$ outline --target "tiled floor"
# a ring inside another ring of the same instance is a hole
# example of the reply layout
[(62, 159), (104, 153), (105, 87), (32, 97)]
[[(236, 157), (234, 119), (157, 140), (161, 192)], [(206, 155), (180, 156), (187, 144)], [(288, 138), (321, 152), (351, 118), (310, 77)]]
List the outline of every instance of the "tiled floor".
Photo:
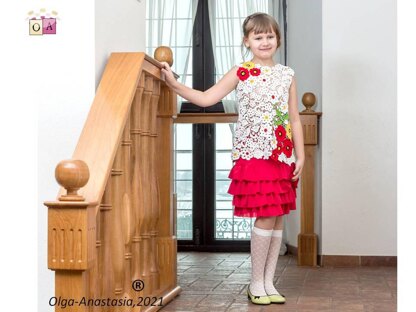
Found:
[(182, 289), (181, 294), (160, 311), (166, 312), (175, 311), (263, 311), (336, 311), (347, 312), (352, 311), (381, 312), (397, 310), (396, 305), (397, 273), (395, 267), (357, 267), (353, 268), (325, 267), (314, 268), (306, 267), (297, 267), (295, 256), (280, 256), (276, 270), (275, 281), (278, 290), (285, 295), (287, 300), (285, 304), (262, 306), (252, 304), (247, 298), (246, 289), (250, 279), (250, 260), (249, 253), (217, 253), (195, 252), (179, 252), (178, 257), (178, 282)]

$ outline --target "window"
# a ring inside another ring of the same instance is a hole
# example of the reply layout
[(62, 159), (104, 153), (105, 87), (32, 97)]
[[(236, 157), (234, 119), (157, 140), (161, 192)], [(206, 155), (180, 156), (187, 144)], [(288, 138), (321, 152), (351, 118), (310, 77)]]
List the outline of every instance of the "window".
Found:
[(146, 7), (146, 27), (147, 31), (146, 46), (146, 53), (152, 57), (155, 49), (162, 45), (169, 46), (172, 50), (174, 57), (174, 62), (172, 67), (173, 71), (180, 76), (180, 81), (190, 87), (192, 87), (192, 52), (192, 33), (193, 21), (196, 11), (197, 0), (148, 0)]
[(175, 149), (174, 158), (174, 170), (175, 172), (174, 191), (177, 197), (177, 238), (180, 240), (193, 240), (192, 204), (193, 196), (192, 178), (193, 174), (192, 167), (192, 124), (176, 124), (174, 127)]
[(215, 174), (215, 194), (216, 198), (215, 205), (215, 238), (221, 240), (245, 240), (250, 238), (251, 231), (253, 223), (253, 219), (247, 218), (234, 217), (232, 207), (232, 196), (227, 193), (230, 182), (228, 175), (232, 167), (232, 162), (230, 157), (232, 146), (232, 133), (234, 129), (234, 124), (216, 124), (216, 134), (215, 155), (216, 159)]

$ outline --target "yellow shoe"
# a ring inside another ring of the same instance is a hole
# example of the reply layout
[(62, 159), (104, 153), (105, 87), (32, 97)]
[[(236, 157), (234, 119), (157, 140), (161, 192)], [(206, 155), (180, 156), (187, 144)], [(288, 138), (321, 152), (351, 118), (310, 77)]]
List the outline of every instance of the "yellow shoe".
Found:
[(248, 299), (250, 299), (253, 304), (265, 305), (269, 305), (271, 302), (269, 298), (271, 297), (267, 296), (254, 296), (250, 291), (248, 287), (247, 292)]
[(282, 304), (286, 303), (285, 296), (280, 294), (279, 295), (275, 294), (273, 295), (269, 295), (268, 297), (271, 303)]

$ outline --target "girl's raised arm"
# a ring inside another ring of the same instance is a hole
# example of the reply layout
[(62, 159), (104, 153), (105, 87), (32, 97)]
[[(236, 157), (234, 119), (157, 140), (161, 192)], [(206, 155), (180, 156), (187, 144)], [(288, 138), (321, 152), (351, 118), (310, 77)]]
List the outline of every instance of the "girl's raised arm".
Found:
[(163, 66), (162, 73), (164, 73), (167, 84), (179, 95), (192, 103), (202, 107), (206, 107), (214, 105), (222, 99), (234, 89), (237, 85), (239, 80), (237, 75), (237, 71), (238, 67), (234, 66), (231, 70), (224, 75), (221, 80), (209, 89), (205, 91), (201, 91), (190, 88), (179, 82), (175, 79), (170, 66), (166, 62), (162, 62)]

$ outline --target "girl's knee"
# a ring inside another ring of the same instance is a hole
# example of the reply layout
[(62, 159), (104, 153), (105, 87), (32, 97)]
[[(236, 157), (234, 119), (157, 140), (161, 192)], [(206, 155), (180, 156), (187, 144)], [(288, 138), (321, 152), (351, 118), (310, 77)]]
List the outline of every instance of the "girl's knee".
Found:
[(273, 229), (274, 226), (276, 222), (276, 217), (274, 216), (272, 217), (257, 217), (255, 221), (254, 225), (259, 228), (268, 230)]
[(275, 222), (274, 226), (274, 230), (283, 230), (283, 216), (277, 216)]

